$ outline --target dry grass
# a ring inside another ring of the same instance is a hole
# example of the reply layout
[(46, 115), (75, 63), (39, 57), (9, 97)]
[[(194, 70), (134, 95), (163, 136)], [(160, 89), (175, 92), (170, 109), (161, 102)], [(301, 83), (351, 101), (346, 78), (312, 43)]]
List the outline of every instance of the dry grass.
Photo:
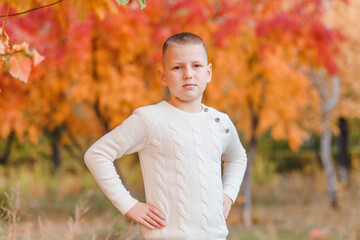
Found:
[(239, 209), (233, 209), (229, 218), (228, 224), (231, 230), (228, 238), (232, 240), (239, 239), (245, 240), (280, 239), (315, 239), (338, 240), (355, 240), (360, 239), (360, 181), (358, 173), (353, 172), (350, 185), (343, 185), (339, 184), (338, 189), (340, 205), (340, 209), (334, 209), (330, 208), (330, 202), (327, 195), (325, 179), (322, 174), (318, 173), (315, 175), (306, 175), (297, 173), (274, 177), (271, 181), (266, 184), (255, 183), (253, 188), (254, 194), (253, 219), (255, 223), (254, 227), (250, 229), (245, 229), (241, 224)]
[[(88, 204), (88, 200), (82, 201), (75, 206), (73, 216), (68, 217), (67, 222), (62, 215), (57, 216), (51, 216), (54, 214), (49, 212), (49, 217), (46, 217), (48, 211), (52, 209), (44, 209), (36, 218), (26, 213), (27, 209), (21, 201), (19, 187), (13, 189), (10, 193), (6, 192), (4, 194), (6, 197), (6, 204), (3, 202), (1, 207), (3, 215), (0, 221), (0, 239), (15, 240), (19, 239), (30, 240), (52, 240), (78, 240), (83, 239), (89, 240), (102, 239), (106, 240), (115, 239), (135, 239), (140, 236), (140, 229), (136, 224), (128, 223), (123, 219), (119, 219), (119, 223), (123, 226), (127, 226), (127, 230), (119, 231), (115, 228), (115, 221), (109, 220), (109, 216), (86, 216), (90, 208)], [(19, 215), (22, 215), (21, 220)]]
[[(0, 198), (2, 216), (0, 220), (0, 240), (65, 240), (104, 240), (127, 239), (131, 240), (142, 239), (139, 226), (131, 222), (119, 213), (104, 196), (94, 182), (88, 184), (86, 178), (70, 175), (60, 175), (55, 178), (47, 177), (39, 178), (38, 173), (33, 176), (31, 172), (23, 171), (19, 176), (19, 172), (14, 172), (15, 176), (0, 177), (0, 192), (4, 192)], [(240, 240), (315, 239), (338, 240), (353, 240), (360, 239), (360, 186), (359, 171), (352, 173), (351, 185), (339, 185), (340, 209), (336, 210), (331, 209), (327, 194), (325, 180), (321, 172), (312, 174), (296, 173), (284, 175), (273, 175), (265, 180), (253, 182), (253, 213), (254, 227), (246, 230), (241, 223), (241, 209), (238, 204), (232, 209), (228, 221), (230, 232), (228, 240)], [(15, 179), (19, 180), (19, 185), (14, 184)]]
[(1, 202), (0, 208), (2, 211), (3, 218), (4, 218), (8, 225), (5, 232), (2, 234), (8, 237), (8, 239), (17, 239), (17, 229), (19, 218), (19, 213), (21, 209), (20, 202), (20, 197), (19, 184), (17, 184), (16, 187), (13, 187), (10, 193), (5, 192), (4, 194), (8, 205), (8, 207), (4, 206), (4, 202)]

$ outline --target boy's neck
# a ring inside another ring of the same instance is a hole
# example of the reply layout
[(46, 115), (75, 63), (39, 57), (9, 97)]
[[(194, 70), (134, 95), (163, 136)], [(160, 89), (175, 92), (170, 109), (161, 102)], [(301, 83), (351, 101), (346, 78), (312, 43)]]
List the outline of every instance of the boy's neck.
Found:
[(203, 107), (201, 103), (201, 101), (188, 102), (178, 101), (171, 99), (168, 102), (168, 103), (177, 108), (183, 111), (191, 113), (196, 113), (201, 111)]

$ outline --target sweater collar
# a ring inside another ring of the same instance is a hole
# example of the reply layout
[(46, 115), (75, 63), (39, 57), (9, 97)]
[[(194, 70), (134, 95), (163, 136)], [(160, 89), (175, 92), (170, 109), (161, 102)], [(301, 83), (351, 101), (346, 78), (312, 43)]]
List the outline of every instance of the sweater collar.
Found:
[(198, 112), (195, 113), (187, 112), (175, 107), (169, 103), (165, 100), (164, 100), (160, 102), (163, 105), (167, 108), (182, 115), (190, 117), (198, 117), (202, 116), (208, 111), (208, 107), (203, 104), (201, 104), (202, 106), (202, 110)]

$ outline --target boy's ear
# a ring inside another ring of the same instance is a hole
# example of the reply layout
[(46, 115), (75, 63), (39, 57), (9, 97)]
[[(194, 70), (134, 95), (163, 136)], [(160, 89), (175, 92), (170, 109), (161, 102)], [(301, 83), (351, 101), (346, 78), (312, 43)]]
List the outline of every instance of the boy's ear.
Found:
[(212, 65), (210, 62), (207, 67), (207, 71), (208, 75), (207, 83), (210, 83), (211, 82), (212, 74)]
[(158, 72), (160, 80), (161, 85), (165, 87), (167, 87), (167, 83), (165, 78), (165, 74), (163, 70), (164, 69), (159, 69)]

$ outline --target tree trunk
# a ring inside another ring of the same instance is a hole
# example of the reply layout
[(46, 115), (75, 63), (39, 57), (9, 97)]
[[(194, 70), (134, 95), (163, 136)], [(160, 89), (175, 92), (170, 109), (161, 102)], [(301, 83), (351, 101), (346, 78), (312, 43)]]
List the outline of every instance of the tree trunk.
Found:
[(321, 137), (321, 158), (327, 180), (328, 188), (328, 192), (330, 196), (331, 205), (333, 208), (337, 208), (338, 206), (337, 192), (336, 191), (337, 180), (332, 161), (331, 152), (331, 132), (329, 128), (329, 120), (327, 116), (324, 116), (322, 122), (323, 120), (323, 131)]
[(251, 188), (251, 178), (254, 160), (256, 149), (257, 142), (255, 137), (254, 135), (251, 139), (249, 148), (247, 156), (247, 167), (244, 178), (243, 183), (243, 194), (244, 198), (243, 211), (244, 226), (248, 228), (252, 227), (253, 223), (252, 222), (252, 218), (251, 211), (252, 207)]
[(2, 156), (0, 158), (0, 165), (7, 165), (9, 157), (11, 152), (11, 148), (15, 138), (15, 133), (12, 131), (8, 137), (7, 140), (4, 152)]
[[(102, 113), (100, 103), (99, 94), (97, 91), (96, 95), (96, 99), (93, 105), (93, 108), (97, 117), (102, 125), (104, 134), (110, 131), (110, 119)], [(92, 76), (95, 82), (100, 82), (101, 80), (97, 70), (98, 65), (100, 64), (96, 56), (96, 53), (98, 49), (98, 44), (99, 40), (97, 36), (94, 36), (92, 40)], [(127, 190), (131, 192), (130, 188), (127, 182), (123, 176), (121, 169), (115, 165), (115, 167), (124, 186)]]
[[(96, 91), (96, 98), (94, 103), (93, 106), (95, 113), (103, 127), (103, 132), (107, 133), (110, 129), (109, 124), (109, 119), (102, 113), (100, 103), (100, 93)], [(96, 54), (96, 53), (98, 49), (98, 41), (99, 41), (97, 36), (94, 36), (92, 40), (92, 76), (95, 82), (101, 82), (101, 80), (97, 69), (99, 64)]]
[(50, 131), (50, 140), (52, 152), (52, 158), (53, 170), (55, 173), (60, 166), (61, 162), (60, 144), (61, 134), (61, 129), (60, 127), (56, 127), (51, 133)]
[(321, 112), (322, 126), (322, 130), (320, 144), (321, 159), (327, 181), (328, 192), (330, 196), (331, 206), (336, 209), (338, 206), (337, 192), (336, 191), (337, 180), (334, 168), (332, 161), (331, 150), (331, 134), (329, 122), (330, 114), (335, 107), (339, 99), (340, 93), (341, 82), (340, 77), (334, 76), (329, 79), (325, 69), (321, 69), (321, 70), (310, 72), (310, 78), (315, 85), (322, 100)]
[(348, 183), (349, 179), (349, 172), (351, 169), (351, 161), (350, 156), (348, 150), (348, 124), (346, 119), (342, 117), (341, 117), (338, 124), (339, 126), (340, 131), (339, 142), (339, 162), (340, 168), (339, 173), (340, 181), (344, 183)]

